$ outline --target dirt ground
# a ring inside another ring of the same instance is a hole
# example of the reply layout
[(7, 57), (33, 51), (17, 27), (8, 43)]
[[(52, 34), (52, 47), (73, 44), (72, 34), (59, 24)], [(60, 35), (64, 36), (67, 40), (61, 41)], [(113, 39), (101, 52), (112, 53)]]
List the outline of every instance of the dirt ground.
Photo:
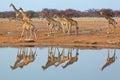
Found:
[[(29, 46), (52, 46), (69, 47), (73, 47), (90, 48), (120, 48), (120, 20), (119, 18), (115, 18), (115, 19), (117, 22), (116, 28), (115, 29), (111, 26), (109, 29), (106, 25), (107, 22), (106, 21), (104, 18), (78, 18), (74, 19), (77, 20), (79, 25), (79, 32), (77, 36), (74, 31), (74, 25), (73, 28), (71, 35), (65, 34), (61, 32), (55, 31), (55, 33), (48, 36), (48, 28), (45, 20), (35, 19), (32, 20), (32, 24), (35, 25), (37, 36), (37, 40), (34, 42), (30, 42), (20, 41), (20, 37), (22, 30), (22, 23), (18, 21), (10, 21), (7, 19), (0, 19), (0, 46), (3, 47), (12, 47)], [(107, 32), (108, 31), (111, 33), (107, 34)]]

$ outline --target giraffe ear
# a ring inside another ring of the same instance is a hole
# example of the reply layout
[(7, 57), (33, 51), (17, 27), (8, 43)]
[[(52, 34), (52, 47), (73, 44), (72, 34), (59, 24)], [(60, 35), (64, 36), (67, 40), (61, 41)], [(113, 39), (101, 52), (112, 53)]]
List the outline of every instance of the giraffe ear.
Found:
[(9, 6), (10, 8), (12, 6), (12, 2)]
[(21, 7), (17, 10), (23, 10)]

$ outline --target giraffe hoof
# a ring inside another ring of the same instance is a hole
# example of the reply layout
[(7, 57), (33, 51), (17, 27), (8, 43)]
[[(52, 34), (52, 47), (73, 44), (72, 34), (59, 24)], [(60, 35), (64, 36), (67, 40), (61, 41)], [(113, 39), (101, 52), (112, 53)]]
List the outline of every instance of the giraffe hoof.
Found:
[(47, 36), (50, 36), (50, 33), (48, 33)]
[(18, 40), (21, 42), (22, 40), (23, 39)]
[(110, 32), (107, 32), (107, 34), (110, 34)]

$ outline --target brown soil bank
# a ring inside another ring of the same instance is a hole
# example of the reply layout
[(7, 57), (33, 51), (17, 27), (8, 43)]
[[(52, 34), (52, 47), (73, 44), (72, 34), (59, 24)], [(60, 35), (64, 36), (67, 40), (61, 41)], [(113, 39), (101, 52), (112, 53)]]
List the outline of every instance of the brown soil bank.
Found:
[[(117, 24), (115, 29), (115, 31), (111, 25), (111, 28), (107, 28), (106, 23), (107, 23), (105, 19), (103, 18), (77, 18), (74, 20), (77, 20), (79, 25), (79, 31), (78, 35), (75, 35), (74, 32), (74, 27), (71, 35), (65, 34), (64, 34), (61, 32), (59, 32), (55, 31), (55, 34), (51, 34), (50, 36), (47, 35), (48, 31), (47, 24), (46, 26), (46, 21), (41, 20), (37, 19), (33, 19), (32, 24), (34, 24), (37, 30), (37, 40), (34, 42), (30, 42), (20, 41), (20, 37), (22, 30), (22, 23), (17, 21), (10, 21), (7, 19), (0, 19), (0, 46), (3, 47), (12, 47), (29, 46), (53, 46), (70, 47), (83, 47), (100, 48), (120, 48), (120, 20), (119, 18), (115, 18), (115, 19), (117, 22)], [(110, 33), (108, 34), (105, 32), (109, 31)]]

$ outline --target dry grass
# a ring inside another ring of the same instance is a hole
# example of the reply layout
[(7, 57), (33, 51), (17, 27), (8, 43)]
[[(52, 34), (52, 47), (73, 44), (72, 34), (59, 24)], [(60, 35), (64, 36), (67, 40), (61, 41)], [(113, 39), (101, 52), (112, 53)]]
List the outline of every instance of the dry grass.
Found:
[(108, 30), (112, 33), (108, 34), (106, 34), (106, 32), (108, 28), (106, 26), (106, 20), (103, 18), (92, 18), (86, 17), (88, 18), (72, 18), (78, 21), (79, 27), (79, 34), (77, 35), (74, 34), (74, 29), (72, 35), (69, 35), (61, 33), (62, 32), (57, 32), (56, 35), (47, 36), (48, 30), (48, 28), (46, 24), (46, 21), (41, 19), (32, 19), (32, 24), (34, 24), (37, 30), (37, 41), (35, 42), (30, 43), (22, 42), (19, 41), (20, 35), (22, 30), (21, 25), (22, 27), (22, 23), (20, 22), (10, 21), (7, 19), (0, 19), (0, 46), (47, 46), (51, 45), (58, 46), (75, 47), (99, 47), (103, 48), (108, 47), (115, 47), (119, 48), (120, 42), (120, 27), (119, 29), (120, 23), (120, 18), (115, 18), (118, 24), (117, 25), (116, 32), (113, 32), (113, 28), (112, 27)]

